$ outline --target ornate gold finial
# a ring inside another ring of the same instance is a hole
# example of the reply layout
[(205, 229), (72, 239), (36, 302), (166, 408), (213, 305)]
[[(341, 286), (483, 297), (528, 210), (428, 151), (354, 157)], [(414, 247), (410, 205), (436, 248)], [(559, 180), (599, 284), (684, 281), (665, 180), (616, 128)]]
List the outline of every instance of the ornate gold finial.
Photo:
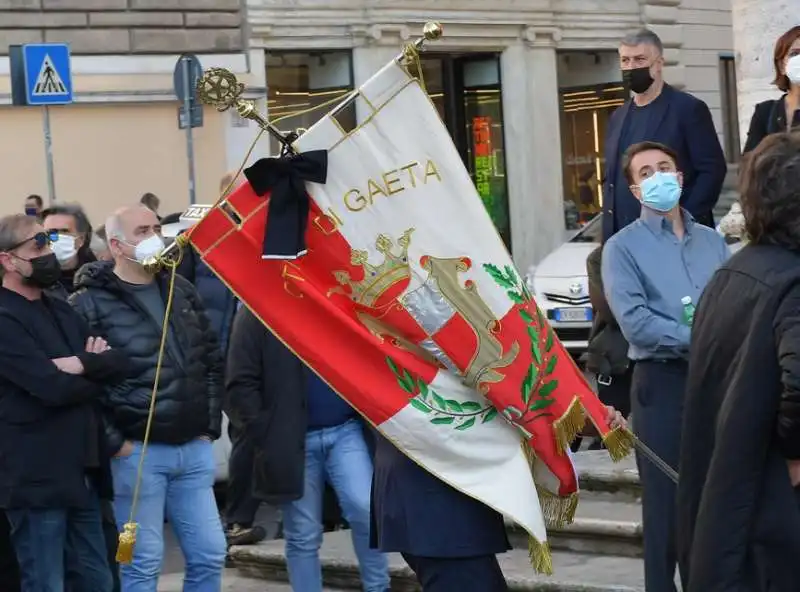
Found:
[(235, 75), (227, 69), (221, 68), (210, 68), (198, 79), (196, 91), (201, 102), (214, 107), (219, 111), (224, 111), (236, 105), (244, 91), (244, 85), (238, 81)]
[(443, 27), (440, 22), (432, 21), (425, 24), (423, 30), (423, 35), (426, 41), (431, 41), (439, 39), (443, 36)]
[[(375, 306), (381, 295), (397, 283), (410, 278), (411, 273), (408, 261), (408, 249), (414, 228), (405, 231), (396, 242), (399, 249), (394, 249), (395, 244), (388, 235), (380, 235), (376, 240), (375, 249), (385, 257), (381, 265), (371, 265), (368, 261), (368, 255), (367, 251), (353, 250), (351, 254), (351, 264), (363, 268), (363, 280), (355, 281), (347, 271), (335, 271), (334, 276), (341, 286), (350, 288), (348, 295), (353, 301), (366, 306)], [(343, 293), (342, 289), (334, 289), (335, 292)]]

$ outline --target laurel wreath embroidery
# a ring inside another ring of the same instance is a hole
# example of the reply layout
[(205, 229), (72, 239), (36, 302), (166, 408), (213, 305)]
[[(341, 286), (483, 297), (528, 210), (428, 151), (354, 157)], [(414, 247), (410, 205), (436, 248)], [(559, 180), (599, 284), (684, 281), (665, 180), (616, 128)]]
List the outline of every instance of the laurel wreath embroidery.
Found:
[(536, 306), (535, 317), (528, 310), (535, 306), (532, 295), (511, 266), (506, 265), (502, 270), (494, 264), (484, 264), (483, 268), (501, 288), (505, 289), (508, 297), (515, 303), (522, 306), (517, 312), (525, 322), (531, 345), (532, 362), (521, 386), (521, 409), (510, 404), (502, 411), (505, 418), (524, 432), (528, 438), (532, 435), (521, 425), (546, 417), (554, 417), (547, 410), (556, 400), (551, 396), (558, 387), (558, 380), (550, 377), (556, 369), (558, 358), (553, 350), (555, 339), (552, 327), (546, 320), (540, 309)]
[(482, 405), (475, 401), (459, 401), (442, 397), (420, 378), (414, 378), (407, 370), (399, 368), (391, 358), (387, 357), (386, 362), (396, 377), (400, 387), (412, 396), (410, 403), (415, 409), (429, 416), (430, 423), (437, 425), (449, 425), (460, 431), (468, 430), (476, 425), (487, 423), (494, 419), (498, 414), (497, 410), (490, 404)]

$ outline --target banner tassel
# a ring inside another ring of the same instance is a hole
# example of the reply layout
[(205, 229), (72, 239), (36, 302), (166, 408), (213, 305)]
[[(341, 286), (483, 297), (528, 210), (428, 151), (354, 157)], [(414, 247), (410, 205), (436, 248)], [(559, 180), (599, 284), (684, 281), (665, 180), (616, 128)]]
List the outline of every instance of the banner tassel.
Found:
[(634, 438), (632, 433), (626, 428), (617, 427), (612, 430), (603, 436), (603, 442), (607, 449), (611, 458), (615, 462), (619, 462), (630, 454), (634, 447)]
[(128, 522), (124, 524), (123, 531), (119, 534), (118, 541), (118, 546), (116, 556), (116, 561), (121, 564), (131, 564), (133, 560), (133, 554), (136, 541), (136, 533), (138, 526), (136, 522)]
[(579, 495), (577, 492), (564, 496), (560, 496), (537, 485), (536, 487), (539, 498), (541, 509), (545, 523), (548, 528), (562, 528), (567, 525), (571, 524), (574, 520), (579, 501)]
[(552, 555), (548, 542), (540, 542), (530, 535), (529, 540), (529, 557), (531, 565), (535, 572), (546, 575), (553, 575), (553, 570)]
[(582, 431), (586, 422), (586, 416), (583, 407), (579, 398), (575, 397), (562, 417), (554, 421), (552, 425), (557, 443), (557, 450), (563, 455), (576, 438)]

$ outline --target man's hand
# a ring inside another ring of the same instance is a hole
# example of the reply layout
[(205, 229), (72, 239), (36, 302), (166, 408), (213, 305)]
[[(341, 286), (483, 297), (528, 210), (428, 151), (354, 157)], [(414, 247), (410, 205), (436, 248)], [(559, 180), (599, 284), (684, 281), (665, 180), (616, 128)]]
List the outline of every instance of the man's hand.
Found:
[(105, 340), (101, 337), (89, 337), (87, 340), (85, 349), (87, 353), (99, 354), (103, 353), (111, 349)]
[[(606, 421), (609, 428), (612, 429), (620, 428), (627, 429), (628, 425), (627, 422), (620, 412), (613, 407), (607, 405), (607, 414)], [(581, 435), (592, 437), (599, 437), (601, 436), (595, 427), (591, 422), (587, 421)]]
[(794, 487), (800, 486), (800, 460), (787, 460), (787, 462), (791, 484)]
[(627, 429), (628, 425), (627, 421), (620, 412), (611, 406), (607, 406), (606, 408), (608, 412), (608, 424), (611, 429), (621, 428), (622, 429)]
[(50, 360), (63, 372), (75, 375), (82, 375), (84, 371), (83, 363), (75, 356), (71, 356), (69, 357), (63, 357)]
[(114, 456), (116, 458), (123, 458), (129, 456), (133, 453), (134, 447), (131, 442), (126, 440), (121, 447)]

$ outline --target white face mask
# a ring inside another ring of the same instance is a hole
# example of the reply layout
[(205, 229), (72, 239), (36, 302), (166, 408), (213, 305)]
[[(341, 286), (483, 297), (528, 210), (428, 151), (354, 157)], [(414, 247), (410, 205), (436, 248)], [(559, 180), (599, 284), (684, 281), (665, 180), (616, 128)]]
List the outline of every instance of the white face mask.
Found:
[(136, 261), (141, 264), (148, 260), (161, 254), (165, 247), (163, 240), (159, 235), (154, 234), (136, 245), (134, 253)]
[(792, 57), (787, 61), (786, 70), (786, 75), (790, 81), (794, 85), (800, 85), (800, 54)]
[(75, 237), (65, 234), (59, 234), (57, 240), (52, 243), (52, 249), (55, 254), (58, 261), (62, 264), (67, 262), (73, 258), (77, 253)]

